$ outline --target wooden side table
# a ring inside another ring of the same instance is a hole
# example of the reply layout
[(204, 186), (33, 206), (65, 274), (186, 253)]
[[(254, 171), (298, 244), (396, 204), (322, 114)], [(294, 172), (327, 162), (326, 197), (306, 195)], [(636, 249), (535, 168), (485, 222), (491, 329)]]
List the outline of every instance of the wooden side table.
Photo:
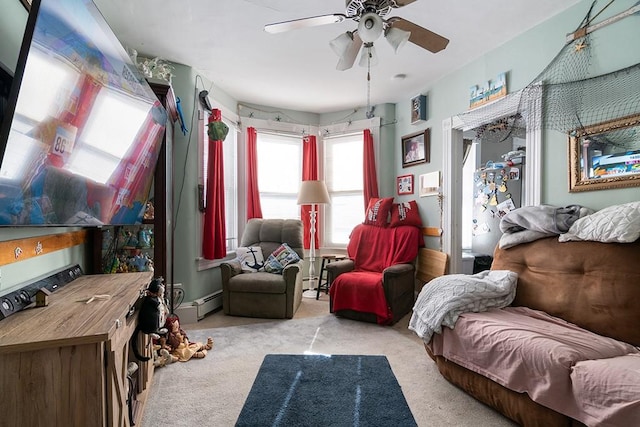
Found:
[(343, 260), (347, 258), (347, 256), (343, 254), (323, 254), (321, 256), (322, 260), (318, 283), (317, 290), (316, 300), (318, 300), (320, 295), (320, 291), (324, 288), (326, 294), (328, 294), (330, 285), (329, 281), (327, 276), (323, 284), (323, 277), (326, 272), (325, 265), (333, 261)]

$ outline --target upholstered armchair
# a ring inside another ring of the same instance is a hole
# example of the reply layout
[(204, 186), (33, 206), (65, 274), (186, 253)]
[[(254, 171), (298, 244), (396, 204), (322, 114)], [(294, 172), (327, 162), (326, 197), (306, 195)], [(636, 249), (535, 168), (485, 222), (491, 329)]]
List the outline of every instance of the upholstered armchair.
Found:
[(373, 225), (360, 224), (352, 231), (347, 249), (349, 259), (330, 263), (326, 266), (330, 288), (330, 311), (341, 317), (381, 324), (393, 324), (410, 312), (414, 304), (415, 272), (415, 261), (420, 246), (423, 246), (421, 230), (413, 226), (381, 227)]
[[(267, 318), (292, 318), (301, 303), (302, 297), (302, 261), (304, 257), (303, 246), (303, 226), (301, 220), (285, 219), (250, 219), (246, 225), (238, 250), (239, 255), (243, 249), (250, 255), (250, 262), (243, 262), (242, 258), (221, 264), (223, 296), (223, 312), (228, 315)], [(281, 266), (274, 271), (273, 265)]]

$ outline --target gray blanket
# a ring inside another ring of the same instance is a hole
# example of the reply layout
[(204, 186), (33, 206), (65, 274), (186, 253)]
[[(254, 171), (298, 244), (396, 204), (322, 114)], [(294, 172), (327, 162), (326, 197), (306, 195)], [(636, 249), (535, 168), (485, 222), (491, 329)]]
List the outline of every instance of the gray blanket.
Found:
[(500, 248), (505, 249), (514, 246), (518, 244), (533, 241), (545, 237), (566, 233), (574, 222), (578, 219), (594, 212), (592, 210), (579, 205), (569, 205), (565, 207), (559, 207), (547, 205), (521, 207), (509, 212), (501, 220), (500, 225), (500, 229), (503, 233), (499, 243)]

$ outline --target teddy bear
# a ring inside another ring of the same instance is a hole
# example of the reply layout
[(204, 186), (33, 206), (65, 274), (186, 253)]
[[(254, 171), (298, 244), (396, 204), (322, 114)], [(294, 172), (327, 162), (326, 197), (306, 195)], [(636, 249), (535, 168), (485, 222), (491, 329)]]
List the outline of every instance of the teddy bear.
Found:
[(154, 353), (153, 364), (155, 368), (162, 367), (175, 362), (178, 361), (178, 357), (171, 354), (168, 349), (160, 345), (153, 345)]
[(180, 326), (179, 319), (176, 315), (167, 317), (165, 325), (167, 329), (166, 344), (168, 346), (170, 354), (177, 357), (179, 361), (185, 362), (193, 358), (203, 358), (207, 355), (207, 351), (213, 349), (213, 339), (210, 337), (207, 338), (207, 343), (203, 344), (199, 342), (190, 342), (184, 330)]

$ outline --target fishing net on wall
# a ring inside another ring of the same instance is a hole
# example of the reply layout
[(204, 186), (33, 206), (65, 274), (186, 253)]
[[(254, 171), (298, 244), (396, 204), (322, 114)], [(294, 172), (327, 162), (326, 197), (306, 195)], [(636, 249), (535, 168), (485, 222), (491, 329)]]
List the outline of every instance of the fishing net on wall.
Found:
[[(458, 115), (467, 129), (474, 129), (477, 137), (485, 141), (501, 142), (512, 136), (525, 137), (527, 124), (566, 133), (629, 116), (640, 114), (640, 63), (607, 73), (598, 75), (593, 64), (597, 49), (607, 49), (612, 47), (594, 44), (595, 33), (587, 33), (586, 29), (593, 21), (592, 13), (595, 1), (575, 33), (581, 36), (567, 43), (543, 71), (526, 87), (517, 93), (510, 94), (500, 100), (499, 103), (517, 104), (516, 113), (487, 124), (485, 119), (492, 116), (491, 110), (495, 105), (487, 105)], [(621, 135), (617, 144), (622, 144), (627, 136)], [(628, 11), (637, 9), (636, 5)]]

